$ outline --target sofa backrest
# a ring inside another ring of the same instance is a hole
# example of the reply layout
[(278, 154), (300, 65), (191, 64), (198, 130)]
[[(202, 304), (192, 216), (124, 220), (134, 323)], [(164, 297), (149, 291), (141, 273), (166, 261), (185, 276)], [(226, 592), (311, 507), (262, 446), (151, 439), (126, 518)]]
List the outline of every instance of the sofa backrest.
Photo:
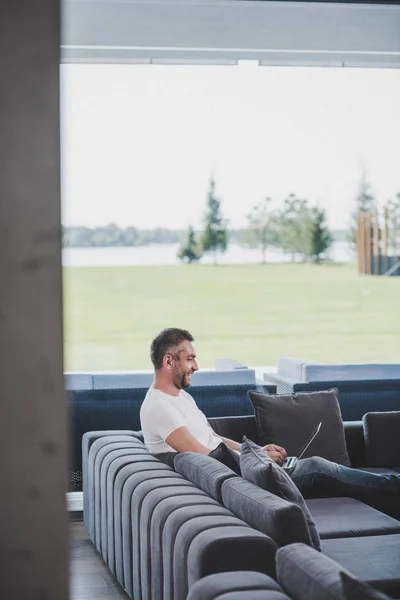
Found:
[(228, 438), (237, 441), (241, 443), (244, 436), (256, 442), (257, 444), (258, 437), (256, 423), (254, 414), (250, 415), (240, 416), (229, 416), (209, 418), (208, 421), (212, 428), (218, 436)]
[[(254, 415), (249, 416), (232, 416), (212, 418), (208, 420), (214, 431), (220, 436), (232, 439), (241, 443), (244, 436), (256, 443), (259, 443), (256, 422)], [(344, 423), (344, 427), (346, 444), (351, 463), (354, 467), (366, 465), (365, 445), (363, 425), (363, 421), (350, 421)]]

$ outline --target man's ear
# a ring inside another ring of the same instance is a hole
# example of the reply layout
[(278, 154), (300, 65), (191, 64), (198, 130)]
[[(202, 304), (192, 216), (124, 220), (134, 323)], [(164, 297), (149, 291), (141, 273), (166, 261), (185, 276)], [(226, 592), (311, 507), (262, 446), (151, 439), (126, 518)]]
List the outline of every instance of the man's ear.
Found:
[(172, 355), (168, 354), (164, 356), (163, 361), (163, 366), (167, 368), (169, 370), (171, 370), (173, 365), (173, 359)]

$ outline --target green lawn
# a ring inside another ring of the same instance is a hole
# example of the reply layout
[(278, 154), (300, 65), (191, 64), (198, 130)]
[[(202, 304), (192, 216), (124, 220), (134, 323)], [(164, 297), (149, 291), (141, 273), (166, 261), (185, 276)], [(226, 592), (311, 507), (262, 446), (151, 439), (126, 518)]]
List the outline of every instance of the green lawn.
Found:
[(212, 367), (216, 358), (232, 358), (249, 365), (275, 365), (279, 356), (293, 356), (319, 362), (400, 362), (400, 276), (391, 278), (359, 276), (354, 265), (273, 264), (269, 265), (219, 266), (199, 265), (155, 267), (64, 268), (65, 368), (70, 371), (95, 370), (125, 370), (150, 367), (149, 346), (151, 340), (163, 327), (176, 326), (189, 329), (196, 339), (196, 347), (200, 366)]

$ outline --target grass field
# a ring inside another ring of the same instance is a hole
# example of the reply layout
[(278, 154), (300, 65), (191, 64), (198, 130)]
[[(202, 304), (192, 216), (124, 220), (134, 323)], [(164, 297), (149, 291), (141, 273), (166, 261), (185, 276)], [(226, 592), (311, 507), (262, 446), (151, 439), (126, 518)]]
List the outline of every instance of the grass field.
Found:
[(213, 367), (215, 358), (232, 358), (249, 365), (275, 365), (279, 356), (293, 356), (313, 361), (346, 362), (400, 362), (400, 277), (387, 278), (359, 276), (354, 265), (275, 264), (271, 265), (216, 266), (197, 265), (158, 267), (128, 267), (64, 268), (65, 368), (70, 371), (95, 370), (126, 370), (150, 367), (149, 346), (152, 337), (166, 326), (187, 327), (194, 334), (200, 367)]

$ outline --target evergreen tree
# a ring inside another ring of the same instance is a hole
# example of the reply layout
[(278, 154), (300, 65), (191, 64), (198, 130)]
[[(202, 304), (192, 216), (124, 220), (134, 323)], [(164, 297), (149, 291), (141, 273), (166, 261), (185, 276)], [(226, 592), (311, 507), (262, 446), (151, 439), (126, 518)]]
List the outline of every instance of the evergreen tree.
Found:
[(184, 262), (191, 263), (197, 261), (201, 258), (202, 254), (201, 248), (197, 242), (193, 228), (189, 226), (185, 240), (180, 247), (177, 254), (178, 258)]
[(333, 240), (330, 232), (326, 224), (326, 218), (325, 211), (317, 207), (313, 207), (311, 212), (312, 216), (311, 237), (311, 253), (315, 262), (320, 262), (321, 256), (329, 247), (332, 243)]
[(206, 210), (204, 219), (205, 227), (201, 240), (201, 244), (204, 252), (212, 252), (214, 265), (217, 263), (217, 251), (224, 252), (227, 247), (227, 236), (226, 223), (221, 214), (221, 201), (215, 196), (215, 181), (211, 177), (209, 190), (207, 195)]

